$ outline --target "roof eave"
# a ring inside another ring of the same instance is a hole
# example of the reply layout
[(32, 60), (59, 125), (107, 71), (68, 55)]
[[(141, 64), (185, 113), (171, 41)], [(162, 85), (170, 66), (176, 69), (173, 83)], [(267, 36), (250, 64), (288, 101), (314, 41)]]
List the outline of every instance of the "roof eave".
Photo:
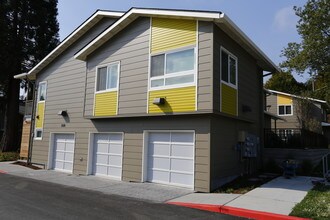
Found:
[[(119, 25), (124, 26), (126, 25), (139, 16), (150, 16), (173, 17), (187, 19), (194, 19), (206, 21), (212, 21), (219, 24), (223, 24), (228, 27), (230, 31), (234, 33), (246, 47), (245, 47), (257, 60), (259, 65), (263, 70), (272, 72), (281, 71), (259, 48), (251, 41), (249, 37), (242, 32), (239, 27), (230, 20), (230, 18), (223, 13), (219, 12), (209, 12), (187, 11), (170, 10), (132, 8), (124, 15), (106, 30), (96, 38), (79, 51), (74, 58), (85, 61), (88, 55), (92, 53), (101, 44), (100, 39), (104, 38), (109, 39), (116, 34), (116, 29), (120, 29)], [(125, 23), (126, 19), (129, 19), (128, 22)]]
[(92, 27), (100, 20), (104, 17), (112, 17), (116, 18), (121, 17), (124, 13), (120, 12), (116, 12), (98, 10), (92, 15), (84, 22), (79, 26), (69, 35), (54, 49), (43, 59), (26, 74), (19, 74), (14, 76), (15, 79), (22, 79), (27, 78), (34, 79), (36, 78), (36, 74), (50, 63), (59, 55), (64, 51), (73, 43), (77, 40)]
[(112, 25), (92, 41), (79, 51), (76, 53), (75, 58), (81, 60), (85, 61), (88, 55), (92, 53), (95, 49), (99, 47), (100, 41), (103, 37), (109, 39), (114, 35), (115, 35), (117, 30), (124, 27), (136, 18), (140, 16), (144, 16), (148, 17), (152, 16), (157, 17), (157, 16), (162, 17), (174, 17), (184, 19), (195, 19), (209, 21), (214, 21), (220, 19), (222, 14), (221, 12), (209, 12), (187, 11), (167, 10), (161, 9), (163, 10), (155, 9), (146, 9), (132, 8)]
[(255, 56), (257, 59), (259, 66), (264, 69), (263, 70), (272, 72), (272, 73), (281, 71), (279, 67), (275, 64), (272, 61), (244, 32), (225, 14), (222, 14), (221, 19), (219, 19), (219, 23), (223, 23), (225, 25), (230, 28), (230, 29), (239, 39), (243, 44), (247, 46), (247, 48), (248, 52)]

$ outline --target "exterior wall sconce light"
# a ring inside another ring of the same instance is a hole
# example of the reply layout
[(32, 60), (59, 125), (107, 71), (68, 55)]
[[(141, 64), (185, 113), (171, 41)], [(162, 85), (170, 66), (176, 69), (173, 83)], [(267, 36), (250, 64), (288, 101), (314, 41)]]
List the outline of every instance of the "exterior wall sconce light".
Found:
[(157, 105), (161, 105), (165, 104), (165, 98), (154, 98), (153, 103), (153, 104)]
[(251, 112), (252, 110), (250, 106), (246, 105), (242, 105), (242, 110), (244, 113), (247, 112)]
[(60, 110), (58, 113), (59, 116), (64, 116), (62, 117), (67, 116), (67, 111), (65, 110)]

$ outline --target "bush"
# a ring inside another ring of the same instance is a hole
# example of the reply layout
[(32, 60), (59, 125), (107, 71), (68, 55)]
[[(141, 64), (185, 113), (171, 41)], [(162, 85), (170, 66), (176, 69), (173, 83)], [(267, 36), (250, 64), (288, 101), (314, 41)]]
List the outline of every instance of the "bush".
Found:
[(9, 161), (15, 161), (19, 159), (19, 153), (17, 152), (0, 152), (0, 162)]

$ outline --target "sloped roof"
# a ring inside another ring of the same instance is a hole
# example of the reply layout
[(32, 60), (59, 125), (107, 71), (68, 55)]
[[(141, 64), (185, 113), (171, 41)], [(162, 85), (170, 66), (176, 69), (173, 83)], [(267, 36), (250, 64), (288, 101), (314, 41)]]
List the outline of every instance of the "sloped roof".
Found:
[(114, 23), (102, 33), (83, 48), (75, 55), (75, 59), (86, 60), (87, 56), (93, 52), (114, 36), (117, 33), (124, 28), (138, 17), (142, 16), (151, 17), (179, 18), (182, 19), (193, 19), (205, 21), (213, 21), (219, 26), (226, 32), (256, 59), (258, 63), (264, 70), (274, 72), (279, 70), (277, 66), (243, 33), (224, 13), (216, 11), (201, 11), (183, 10), (161, 9), (132, 8), (131, 8), (130, 10), (126, 12), (123, 16)]
[(36, 74), (44, 68), (49, 64), (62, 53), (71, 45), (75, 42), (104, 17), (117, 18), (121, 17), (124, 13), (122, 12), (112, 11), (98, 10), (86, 20), (79, 26), (69, 35), (52, 51), (42, 60), (27, 73), (25, 73), (19, 74), (14, 76), (14, 78), (26, 78), (26, 77), (32, 80), (34, 80), (36, 76)]
[(299, 96), (291, 94), (278, 91), (274, 90), (266, 89), (264, 89), (266, 92), (279, 94), (292, 97), (302, 99), (306, 99), (306, 98), (311, 101), (316, 102), (323, 103), (321, 104), (326, 104), (328, 103), (324, 100), (314, 99), (312, 98)]

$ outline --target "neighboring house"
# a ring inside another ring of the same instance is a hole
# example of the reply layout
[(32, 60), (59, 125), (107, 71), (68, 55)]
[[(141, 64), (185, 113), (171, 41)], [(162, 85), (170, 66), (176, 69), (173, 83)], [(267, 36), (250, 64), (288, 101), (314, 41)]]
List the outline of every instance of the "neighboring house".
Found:
[[(125, 181), (152, 182), (187, 187), (196, 191), (209, 192), (242, 173), (255, 170), (260, 158), (260, 146), (257, 141), (263, 139), (263, 71), (275, 72), (277, 68), (272, 62), (225, 14), (218, 12), (151, 9), (133, 8), (125, 13), (106, 11), (97, 11), (29, 72), (15, 76), (37, 81), (38, 89), (35, 107), (34, 134), (32, 149), (32, 162), (45, 163), (47, 168), (76, 174), (105, 176)], [(243, 148), (248, 140), (250, 148)], [(246, 161), (243, 156), (255, 158)]]
[[(275, 116), (271, 119), (265, 117), (265, 128), (268, 129), (268, 133), (276, 133), (283, 138), (290, 142), (289, 138), (293, 135), (298, 135), (302, 136), (301, 143), (303, 144), (302, 147), (307, 147), (307, 146), (316, 148), (318, 147), (327, 146), (326, 142), (329, 142), (330, 139), (329, 134), (329, 123), (327, 123), (327, 108), (329, 107), (327, 102), (323, 100), (320, 100), (307, 97), (303, 97), (290, 94), (273, 90), (265, 89), (266, 97), (266, 114)], [(299, 102), (305, 99), (310, 102), (309, 117), (310, 119), (314, 119), (315, 124), (314, 129), (318, 127), (321, 129), (312, 133), (301, 129), (307, 129), (302, 126), (302, 122), (306, 122), (303, 120), (297, 118), (301, 117), (301, 109), (298, 109), (304, 104), (299, 104)], [(323, 140), (323, 136), (328, 140)], [(317, 133), (322, 134), (322, 135), (318, 135)], [(311, 141), (306, 140), (310, 139)]]
[(284, 128), (299, 129), (301, 128), (298, 118), (299, 114), (298, 105), (298, 101), (305, 99), (309, 100), (312, 104), (310, 112), (311, 112), (310, 117), (315, 119), (320, 124), (327, 121), (327, 114), (326, 110), (328, 106), (327, 102), (322, 100), (314, 99), (311, 98), (298, 96), (286, 93), (273, 90), (265, 89), (266, 95), (266, 111), (272, 114), (276, 115), (285, 120), (279, 120), (275, 125), (275, 119), (271, 125), (271, 128), (275, 128), (275, 127), (280, 129)]

